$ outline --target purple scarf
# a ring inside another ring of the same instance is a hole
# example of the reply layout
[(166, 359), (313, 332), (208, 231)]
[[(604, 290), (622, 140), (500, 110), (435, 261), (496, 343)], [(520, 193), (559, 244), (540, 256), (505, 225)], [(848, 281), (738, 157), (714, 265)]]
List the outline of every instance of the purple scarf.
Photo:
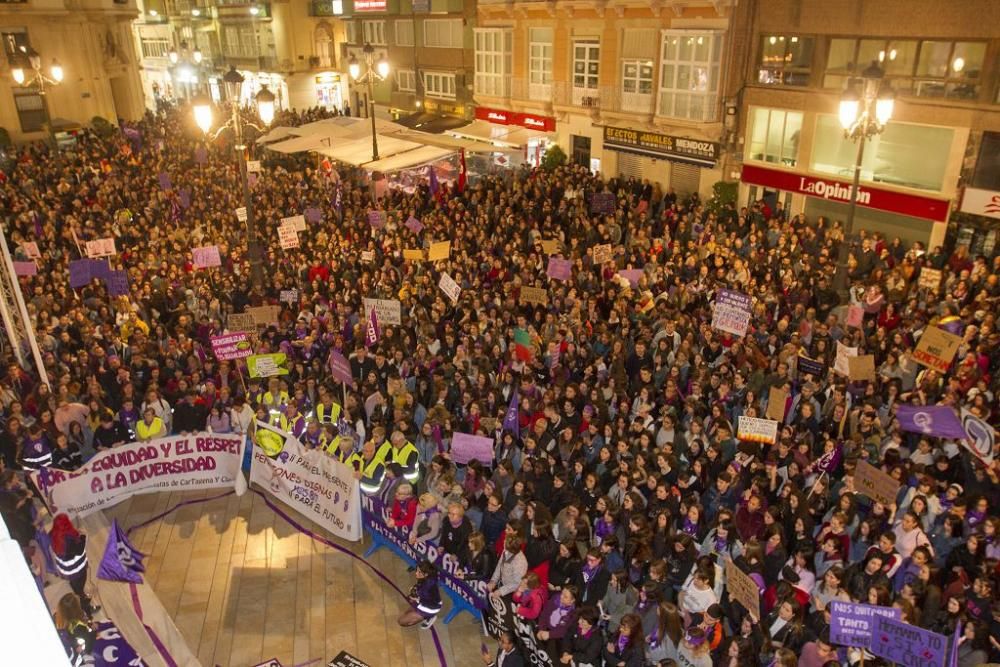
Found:
[(600, 568), (600, 564), (593, 566), (588, 565), (584, 566), (582, 570), (582, 576), (585, 583), (589, 583), (599, 569)]

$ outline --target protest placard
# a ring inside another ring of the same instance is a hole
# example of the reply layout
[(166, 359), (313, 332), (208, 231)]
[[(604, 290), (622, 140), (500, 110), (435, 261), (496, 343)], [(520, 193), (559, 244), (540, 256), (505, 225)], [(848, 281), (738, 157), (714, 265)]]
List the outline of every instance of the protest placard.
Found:
[(367, 214), (367, 218), (370, 226), (375, 229), (380, 229), (385, 226), (386, 219), (386, 215), (384, 211), (370, 210)]
[(837, 340), (836, 353), (833, 370), (843, 376), (848, 376), (850, 368), (849, 365), (849, 358), (859, 354), (859, 348), (845, 345)]
[(737, 435), (738, 439), (747, 441), (770, 444), (775, 444), (777, 440), (778, 426), (778, 421), (770, 419), (764, 419), (745, 416), (741, 415), (738, 420), (738, 430)]
[(127, 296), (130, 292), (127, 272), (124, 270), (109, 271), (108, 276), (104, 279), (106, 288), (110, 297), (114, 297)]
[(864, 316), (864, 307), (851, 305), (848, 308), (845, 320), (845, 325), (861, 329)]
[(249, 334), (244, 331), (210, 337), (210, 343), (214, 354), (218, 360), (222, 361), (247, 358), (252, 354), (252, 349), (249, 340)]
[(37, 275), (37, 266), (35, 261), (14, 261), (13, 263), (16, 276), (32, 276)]
[(618, 271), (617, 275), (628, 281), (631, 287), (638, 287), (640, 281), (643, 276), (644, 272), (642, 269), (624, 269)]
[(262, 172), (261, 161), (257, 160), (248, 160), (246, 164), (246, 168), (248, 173), (257, 173)]
[(369, 313), (373, 308), (376, 312), (377, 319), (380, 324), (389, 324), (398, 326), (402, 324), (401, 313), (401, 304), (399, 300), (387, 299), (363, 298), (364, 312)]
[(450, 257), (451, 241), (442, 241), (440, 242), (431, 243), (428, 252), (428, 261), (434, 261), (445, 260)]
[(254, 325), (261, 326), (266, 326), (277, 322), (280, 314), (280, 306), (269, 305), (268, 306), (252, 307), (248, 308), (246, 312), (251, 315)]
[(874, 627), (869, 648), (873, 654), (903, 667), (944, 666), (948, 647), (948, 638), (943, 635), (887, 617), (879, 615), (874, 617)]
[(854, 476), (854, 486), (857, 491), (882, 504), (888, 506), (896, 502), (896, 498), (900, 484), (888, 474), (875, 467), (863, 460), (858, 460)]
[(813, 376), (817, 379), (824, 375), (826, 368), (823, 362), (804, 356), (800, 354), (796, 359), (796, 366), (799, 374), (803, 375), (808, 374)]
[(288, 374), (289, 370), (285, 367), (287, 363), (287, 356), (283, 353), (271, 353), (269, 354), (251, 355), (246, 358), (248, 371), (251, 378), (258, 378), (279, 376)]
[(787, 401), (789, 392), (778, 387), (770, 386), (767, 407), (765, 416), (769, 419), (779, 422), (784, 420)]
[(246, 207), (238, 207), (235, 211), (238, 221), (243, 222), (247, 222), (247, 211)]
[(928, 267), (923, 267), (920, 271), (918, 282), (918, 286), (919, 288), (932, 290), (936, 292), (940, 286), (942, 278), (942, 271)]
[(218, 246), (208, 246), (195, 248), (192, 250), (193, 260), (193, 265), (195, 269), (215, 267), (221, 266), (221, 259)]
[(857, 355), (848, 357), (848, 378), (853, 381), (873, 381), (876, 379), (874, 355)]
[(943, 330), (935, 326), (928, 326), (921, 337), (912, 355), (916, 362), (942, 373), (946, 373), (962, 341), (961, 337)]
[(524, 286), (520, 288), (520, 301), (523, 303), (531, 303), (541, 305), (546, 305), (548, 302), (548, 294), (546, 289), (533, 287)]
[(492, 438), (458, 432), (454, 432), (451, 443), (451, 458), (454, 463), (466, 464), (474, 458), (487, 467), (492, 467), (493, 457), (493, 442)]
[(542, 248), (542, 250), (545, 255), (554, 255), (558, 253), (561, 245), (558, 240), (548, 239), (543, 239), (540, 241)]
[(117, 254), (115, 243), (115, 239), (112, 237), (105, 238), (87, 241), (85, 247), (85, 251), (88, 257), (93, 258), (106, 257), (113, 256)]
[(311, 223), (318, 223), (322, 221), (323, 217), (322, 211), (320, 208), (312, 207), (307, 207), (303, 213), (305, 220)]
[(424, 258), (424, 251), (421, 249), (403, 249), (403, 259), (406, 261), (422, 261)]
[(962, 425), (967, 437), (959, 441), (987, 465), (992, 464), (994, 456), (994, 448), (996, 436), (996, 431), (988, 422), (975, 415), (966, 408), (962, 408), (961, 413)]
[(153, 492), (198, 491), (245, 486), (241, 471), (244, 435), (197, 432), (117, 446), (113, 449), (100, 452), (77, 470), (69, 472), (48, 468), (42, 473), (34, 472), (30, 475), (53, 515), (63, 511), (72, 517), (83, 517), (99, 510), (108, 508), (135, 495)]
[(752, 313), (752, 298), (748, 295), (737, 291), (726, 289), (718, 289), (713, 310), (712, 328), (741, 337), (746, 335)]
[(602, 244), (594, 246), (593, 251), (593, 262), (596, 264), (602, 264), (612, 260), (613, 254), (612, 244)]
[(37, 242), (23, 242), (21, 246), (22, 251), (27, 258), (32, 259), (41, 259), (41, 254)]
[(760, 620), (760, 590), (752, 578), (741, 570), (732, 560), (727, 558), (725, 567), (726, 583), (730, 596), (745, 607), (751, 614), (755, 620)]
[(280, 247), (283, 249), (293, 249), (299, 247), (299, 242), (298, 233), (294, 228), (282, 226), (278, 228)]
[(242, 331), (247, 332), (251, 332), (255, 329), (255, 325), (252, 314), (248, 313), (230, 313), (227, 319), (227, 329), (231, 332)]
[(362, 262), (373, 262), (375, 259), (375, 251), (362, 251), (360, 255)]
[(446, 273), (442, 273), (438, 285), (441, 290), (446, 294), (453, 304), (457, 304), (461, 290), (460, 286), (452, 279), (450, 275)]
[(341, 650), (328, 664), (327, 667), (370, 667), (369, 663), (367, 663), (359, 659), (345, 650)]
[(91, 259), (84, 259), (69, 261), (69, 281), (72, 288), (77, 289), (85, 286), (92, 280), (91, 269)]
[(425, 227), (415, 216), (411, 216), (406, 220), (405, 225), (408, 229), (414, 233), (418, 233)]
[(608, 192), (593, 193), (590, 198), (590, 209), (592, 214), (601, 215), (609, 215), (614, 214), (616, 206), (615, 194)]
[(304, 215), (297, 215), (286, 217), (281, 219), (280, 227), (287, 227), (293, 229), (297, 232), (303, 232), (307, 230), (306, 220)]
[(281, 290), (279, 294), (279, 302), (283, 303), (287, 303), (291, 305), (298, 303), (299, 299), (299, 294), (298, 289), (290, 289), (288, 290)]
[(570, 279), (572, 275), (572, 262), (573, 261), (550, 255), (547, 266), (547, 276), (552, 279), (564, 281)]
[(349, 362), (341, 353), (336, 350), (331, 350), (328, 362), (331, 371), (331, 375), (339, 382), (350, 385), (354, 385), (352, 370)]
[(830, 600), (829, 607), (831, 612), (830, 631), (830, 639), (831, 643), (844, 646), (868, 648), (871, 640), (875, 616), (882, 616), (896, 620), (901, 620), (901, 610), (893, 607), (883, 607), (837, 600)]

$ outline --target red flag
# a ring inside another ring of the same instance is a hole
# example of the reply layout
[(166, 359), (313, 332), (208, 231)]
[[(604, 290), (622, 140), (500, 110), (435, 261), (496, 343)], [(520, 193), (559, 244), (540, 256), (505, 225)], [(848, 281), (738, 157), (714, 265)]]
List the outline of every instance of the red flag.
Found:
[(457, 183), (458, 191), (459, 193), (463, 193), (466, 185), (466, 168), (465, 151), (463, 147), (460, 152), (460, 170)]

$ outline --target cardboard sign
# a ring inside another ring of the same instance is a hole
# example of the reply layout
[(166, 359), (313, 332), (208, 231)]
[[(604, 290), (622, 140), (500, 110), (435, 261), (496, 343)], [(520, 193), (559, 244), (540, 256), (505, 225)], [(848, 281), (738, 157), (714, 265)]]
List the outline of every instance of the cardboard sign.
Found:
[(845, 321), (845, 325), (860, 329), (862, 327), (864, 315), (864, 308), (852, 305), (848, 307), (847, 315)]
[(876, 616), (882, 616), (899, 621), (901, 617), (901, 610), (893, 607), (885, 607), (835, 600), (830, 600), (829, 607), (831, 612), (830, 635), (831, 643), (844, 646), (869, 648)]
[(783, 421), (785, 416), (785, 411), (789, 392), (777, 387), (773, 386), (769, 388), (769, 393), (766, 414), (766, 418), (779, 422)]
[(210, 341), (213, 353), (219, 361), (242, 359), (249, 357), (252, 353), (252, 347), (249, 341), (249, 334), (243, 331), (223, 335), (210, 337)]
[(375, 251), (362, 251), (360, 256), (362, 261), (367, 262), (374, 262), (375, 258)]
[(493, 438), (479, 436), (458, 432), (454, 432), (451, 443), (451, 451), (452, 461), (459, 464), (465, 464), (474, 459), (491, 468), (493, 460)]
[(252, 318), (254, 325), (265, 326), (278, 322), (280, 313), (280, 306), (269, 305), (268, 306), (254, 307), (248, 308), (247, 312)]
[(854, 476), (854, 486), (857, 492), (862, 493), (879, 503), (887, 506), (896, 502), (896, 498), (899, 488), (899, 483), (891, 476), (863, 460), (858, 460)]
[(944, 665), (949, 643), (948, 637), (890, 618), (876, 616), (869, 649), (873, 654), (903, 667), (922, 667)]
[(593, 252), (593, 262), (596, 264), (603, 264), (612, 260), (613, 256), (613, 250), (611, 244), (594, 245)]
[(41, 259), (41, 254), (37, 242), (23, 242), (21, 248), (24, 254), (24, 255), (30, 259)]
[(730, 595), (747, 609), (756, 620), (760, 620), (760, 590), (752, 578), (741, 570), (731, 559), (727, 559), (725, 568), (726, 582)]
[(279, 301), (283, 303), (294, 304), (298, 303), (299, 299), (299, 294), (298, 289), (292, 289), (288, 290), (281, 290), (279, 296)]
[(16, 276), (32, 276), (37, 275), (37, 264), (33, 261), (14, 261), (13, 263)]
[(934, 326), (928, 326), (925, 330), (912, 355), (916, 362), (942, 373), (946, 373), (962, 341), (961, 337)]
[(542, 305), (546, 305), (548, 302), (548, 295), (547, 290), (543, 288), (529, 287), (524, 286), (520, 290), (520, 301), (523, 303), (532, 303)]
[(739, 337), (746, 336), (752, 314), (752, 298), (748, 295), (737, 291), (726, 289), (718, 289), (713, 310), (712, 328), (729, 333)]
[(452, 279), (450, 275), (446, 273), (442, 273), (438, 285), (441, 290), (446, 294), (453, 304), (457, 304), (461, 290), (460, 286)]
[(741, 415), (738, 421), (737, 439), (774, 445), (777, 441), (777, 437), (779, 424), (777, 420), (749, 417)]
[(250, 160), (246, 162), (247, 173), (257, 173), (262, 172), (261, 161), (257, 160)]
[(546, 273), (549, 278), (556, 280), (565, 281), (570, 279), (572, 275), (572, 261), (554, 256), (550, 256), (548, 262)]
[(307, 230), (306, 220), (304, 215), (289, 216), (291, 217), (282, 218), (281, 223), (281, 227), (288, 227), (295, 230), (297, 232), (303, 232)]
[(876, 377), (874, 355), (860, 355), (848, 357), (848, 378), (853, 381), (875, 381)]
[(837, 340), (836, 354), (833, 369), (839, 374), (845, 376), (849, 376), (849, 358), (858, 355), (859, 351), (859, 347), (849, 347)]
[(230, 313), (227, 319), (227, 329), (231, 332), (243, 331), (244, 332), (251, 332), (256, 328), (252, 314), (248, 313)]
[(403, 249), (403, 259), (406, 261), (424, 261), (424, 251), (421, 249)]
[(943, 276), (943, 271), (927, 267), (921, 269), (918, 281), (918, 287), (924, 289), (928, 289), (936, 292), (940, 287)]
[(379, 324), (401, 325), (401, 304), (399, 300), (385, 299), (363, 298), (364, 313), (370, 313), (374, 308)]
[(321, 209), (314, 207), (309, 207), (304, 210), (303, 214), (306, 221), (313, 223), (317, 223), (321, 222), (323, 217)]
[(278, 230), (280, 246), (283, 249), (293, 249), (299, 247), (299, 242), (298, 233), (294, 228), (282, 226)]
[(99, 239), (86, 242), (85, 252), (88, 257), (92, 258), (107, 257), (117, 255), (115, 244), (115, 240), (112, 236), (107, 238)]
[(554, 255), (558, 253), (561, 245), (558, 240), (548, 239), (542, 239), (540, 242), (544, 255)]
[(434, 261), (445, 260), (450, 257), (451, 241), (443, 241), (441, 242), (436, 242), (431, 244), (428, 251), (428, 261)]
[(238, 221), (242, 222), (246, 222), (248, 216), (246, 207), (238, 207), (235, 211)]
[(192, 249), (193, 261), (193, 265), (195, 269), (215, 267), (221, 266), (221, 259), (218, 246), (206, 246)]

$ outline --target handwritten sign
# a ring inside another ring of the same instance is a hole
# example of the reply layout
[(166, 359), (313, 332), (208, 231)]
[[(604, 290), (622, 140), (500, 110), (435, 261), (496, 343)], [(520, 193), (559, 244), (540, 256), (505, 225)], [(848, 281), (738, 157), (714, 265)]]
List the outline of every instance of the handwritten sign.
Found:
[(298, 303), (299, 299), (299, 294), (298, 289), (291, 289), (287, 290), (281, 290), (279, 296), (279, 301), (283, 303), (294, 304)]
[(544, 239), (540, 241), (540, 242), (544, 255), (554, 255), (558, 253), (560, 248), (560, 243), (558, 240), (548, 239)]
[(457, 304), (461, 290), (460, 286), (457, 283), (448, 273), (442, 273), (438, 283), (439, 288), (443, 291), (453, 304)]
[(928, 326), (925, 330), (912, 355), (916, 362), (942, 373), (946, 373), (962, 341), (961, 337), (943, 330), (935, 326)]
[(454, 432), (451, 444), (452, 461), (459, 464), (465, 464), (474, 459), (487, 466), (492, 466), (493, 456), (493, 438), (472, 435), (458, 432)]
[(732, 598), (741, 604), (750, 612), (754, 619), (760, 619), (760, 590), (752, 578), (741, 570), (731, 559), (727, 559), (725, 570), (727, 587)]
[(100, 239), (88, 241), (86, 243), (86, 253), (88, 257), (95, 258), (113, 256), (117, 254), (114, 237), (109, 237)]
[(268, 306), (252, 307), (247, 309), (247, 313), (251, 315), (254, 325), (266, 326), (278, 322), (280, 313), (280, 306), (269, 305)]
[(845, 345), (837, 340), (836, 353), (833, 370), (843, 376), (849, 376), (849, 358), (859, 355), (859, 348)]
[(376, 312), (377, 319), (380, 324), (389, 324), (398, 326), (402, 324), (401, 313), (401, 303), (397, 300), (385, 299), (363, 298), (364, 313), (370, 313), (373, 308)]
[(192, 249), (193, 259), (193, 265), (195, 269), (215, 267), (221, 266), (221, 259), (218, 246), (206, 246)]
[(386, 214), (382, 211), (372, 210), (368, 211), (367, 218), (371, 227), (375, 229), (380, 229), (385, 226), (386, 218)]
[(924, 289), (928, 289), (936, 292), (939, 288), (942, 280), (943, 274), (941, 270), (925, 267), (921, 269), (918, 281), (918, 287)]
[(525, 286), (520, 288), (520, 301), (523, 303), (532, 303), (540, 305), (546, 305), (548, 302), (548, 295), (547, 290), (543, 288), (529, 287)]
[(876, 616), (883, 616), (897, 621), (901, 620), (901, 610), (893, 607), (885, 607), (835, 600), (830, 600), (829, 607), (831, 612), (830, 633), (830, 639), (831, 643), (844, 646), (869, 648)]
[(26, 257), (30, 259), (41, 259), (41, 254), (37, 242), (24, 242), (21, 246), (23, 252)]
[(451, 241), (442, 241), (440, 242), (431, 243), (428, 252), (428, 261), (434, 261), (445, 260), (450, 257)]
[(593, 251), (593, 262), (596, 264), (603, 264), (612, 260), (613, 254), (612, 244), (602, 244), (594, 246)]
[(250, 160), (246, 162), (247, 166), (247, 173), (257, 173), (262, 172), (261, 161), (257, 160)]
[(32, 276), (37, 275), (37, 264), (33, 261), (15, 261), (13, 263), (16, 276)]
[(896, 480), (886, 473), (863, 460), (858, 460), (854, 476), (854, 486), (857, 491), (886, 506), (895, 503), (900, 484)]
[(775, 444), (777, 440), (778, 426), (778, 421), (770, 419), (764, 419), (745, 416), (741, 415), (738, 421), (738, 430), (737, 435), (738, 439), (747, 441), (770, 444)]
[(869, 647), (872, 653), (893, 663), (907, 667), (925, 667), (931, 665), (944, 665), (948, 646), (948, 637), (884, 616), (874, 616), (874, 629)]
[(303, 232), (307, 230), (306, 220), (304, 215), (289, 216), (291, 217), (282, 218), (281, 223), (281, 227), (287, 227), (293, 229), (297, 232)]
[(403, 249), (403, 259), (406, 261), (422, 261), (424, 258), (424, 251), (421, 249)]
[(282, 226), (278, 230), (280, 246), (283, 249), (293, 249), (299, 247), (299, 242), (298, 233), (294, 228)]
[(412, 232), (416, 234), (420, 232), (425, 226), (414, 216), (410, 216), (405, 222), (405, 226)]
[(876, 379), (875, 368), (875, 359), (873, 355), (856, 355), (848, 358), (848, 376), (851, 381), (873, 381)]
[(770, 386), (769, 391), (767, 407), (765, 416), (769, 419), (780, 422), (784, 420), (787, 400), (790, 392), (774, 386)]
[(242, 222), (246, 222), (248, 216), (246, 207), (238, 207), (235, 211), (238, 221)]
[(255, 326), (253, 315), (249, 313), (230, 313), (227, 319), (227, 327), (230, 332), (240, 331), (249, 332), (254, 330)]
[(556, 280), (565, 281), (570, 279), (572, 275), (572, 264), (571, 260), (561, 258), (554, 256), (549, 257), (546, 273), (548, 277)]
[(716, 299), (713, 311), (712, 328), (741, 337), (745, 336), (748, 329), (752, 313), (752, 298), (748, 295), (737, 291), (726, 289), (719, 289), (716, 295)]
[(128, 273), (124, 270), (110, 271), (108, 275), (104, 280), (109, 296), (114, 297), (126, 296), (130, 293), (128, 279)]

